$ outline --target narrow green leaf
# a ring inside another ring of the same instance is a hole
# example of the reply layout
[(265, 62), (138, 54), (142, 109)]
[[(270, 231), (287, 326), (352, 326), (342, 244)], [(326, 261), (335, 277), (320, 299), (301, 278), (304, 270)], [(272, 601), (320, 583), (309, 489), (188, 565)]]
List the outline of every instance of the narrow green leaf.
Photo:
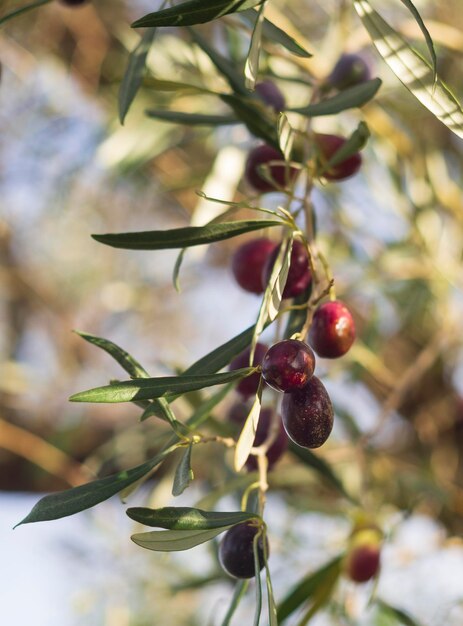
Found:
[(276, 126), (277, 118), (276, 114), (273, 114), (270, 108), (256, 98), (238, 96), (235, 94), (221, 94), (220, 96), (223, 101), (231, 107), (235, 114), (247, 127), (251, 134), (262, 139), (276, 148), (279, 148)]
[(264, 555), (265, 561), (266, 579), (268, 606), (269, 622), (269, 626), (278, 626), (278, 620), (277, 609), (274, 596), (270, 570), (268, 563), (268, 555), (266, 539), (266, 531), (264, 531)]
[(411, 0), (400, 0), (409, 10), (412, 14), (416, 21), (423, 35), (431, 57), (431, 62), (433, 73), (433, 81), (436, 82), (437, 78), (437, 59), (433, 41), (431, 36), (419, 12)]
[(415, 619), (410, 616), (410, 614), (387, 603), (380, 599), (376, 599), (376, 603), (380, 609), (383, 613), (394, 618), (401, 624), (405, 626), (421, 626)]
[(253, 353), (259, 337), (267, 324), (272, 322), (276, 318), (281, 304), (283, 291), (285, 286), (289, 270), (293, 240), (293, 232), (283, 241), (274, 264), (267, 287), (266, 287), (256, 323), (251, 348), (251, 356)]
[(234, 125), (240, 123), (234, 116), (217, 115), (213, 115), (194, 113), (189, 113), (167, 110), (160, 110), (150, 109), (145, 111), (145, 113), (148, 117), (172, 123), (182, 124), (192, 126), (215, 126)]
[[(299, 333), (304, 326), (307, 316), (307, 308), (305, 307), (291, 310), (284, 333), (284, 338), (290, 339), (295, 333)], [(313, 282), (311, 281), (305, 291), (294, 299), (291, 306), (300, 306), (308, 303), (312, 292)]]
[(119, 116), (121, 124), (123, 124), (128, 111), (143, 81), (143, 75), (145, 70), (146, 60), (156, 32), (155, 28), (149, 28), (144, 33), (134, 50), (130, 53), (125, 73), (120, 86), (118, 97)]
[(135, 534), (131, 536), (132, 541), (141, 547), (151, 550), (164, 552), (179, 551), (187, 550), (206, 542), (214, 538), (230, 527), (223, 527), (209, 530), (169, 530), (148, 532)]
[(191, 465), (192, 444), (190, 444), (184, 452), (176, 470), (173, 483), (172, 494), (174, 497), (181, 495), (189, 485), (194, 478), (194, 474)]
[(190, 428), (193, 429), (197, 428), (205, 422), (209, 417), (213, 409), (226, 397), (233, 386), (233, 384), (229, 384), (224, 386), (216, 393), (202, 403), (194, 412), (190, 417), (187, 423)]
[(202, 0), (189, 0), (174, 7), (151, 13), (136, 21), (131, 26), (135, 28), (140, 27), (149, 27), (156, 26), (160, 27), (173, 26), (178, 27), (205, 23), (211, 21), (228, 14), (245, 10), (259, 5), (263, 0), (208, 0), (207, 3)]
[(255, 570), (256, 592), (256, 601), (254, 621), (254, 626), (259, 626), (262, 607), (262, 592), (261, 571), (258, 545), (259, 547), (259, 539), (261, 539), (264, 531), (262, 526), (259, 531), (255, 536), (253, 540), (253, 544), (254, 566)]
[(37, 1), (30, 3), (12, 11), (4, 16), (0, 16), (0, 25), (1, 25), (14, 18), (22, 14), (51, 2), (53, 0), (37, 0)]
[(262, 389), (262, 384), (260, 382), (253, 405), (243, 427), (235, 449), (234, 463), (235, 469), (237, 472), (241, 470), (249, 456), (253, 445), (257, 429), (261, 407)]
[(331, 158), (326, 165), (324, 169), (329, 169), (342, 162), (355, 153), (362, 149), (366, 144), (370, 135), (368, 127), (366, 123), (362, 121), (359, 124), (357, 128), (348, 139), (341, 147)]
[(381, 79), (375, 78), (361, 84), (348, 88), (333, 96), (314, 104), (310, 104), (306, 107), (292, 108), (290, 111), (310, 117), (334, 115), (346, 110), (362, 106), (371, 100), (377, 93), (382, 83)]
[(201, 86), (188, 84), (188, 83), (157, 78), (153, 76), (148, 76), (143, 79), (143, 85), (145, 88), (152, 89), (156, 91), (179, 92), (183, 93), (202, 94), (218, 95), (213, 91)]
[(197, 361), (186, 370), (182, 375), (194, 376), (205, 375), (215, 373), (230, 363), (232, 359), (250, 345), (253, 335), (255, 326), (251, 326), (241, 333), (212, 351)]
[(287, 618), (303, 604), (311, 600), (319, 587), (332, 578), (333, 574), (339, 572), (343, 555), (340, 555), (335, 558), (313, 573), (312, 573), (298, 583), (282, 602), (278, 608), (277, 614), (279, 624)]
[(445, 125), (458, 136), (463, 138), (463, 110), (461, 105), (445, 84), (438, 78), (434, 81), (434, 71), (427, 61), (414, 49), (373, 9), (368, 0), (354, 0), (354, 6), (379, 53), (398, 78), (425, 107), (430, 111)]
[(74, 514), (92, 507), (106, 500), (141, 478), (162, 462), (179, 444), (175, 443), (148, 461), (128, 470), (121, 471), (116, 474), (61, 492), (45, 496), (35, 505), (31, 511), (17, 526), (28, 523), (59, 519)]
[(301, 461), (306, 465), (314, 470), (344, 496), (354, 503), (356, 501), (346, 490), (343, 484), (327, 462), (307, 448), (303, 448), (290, 442), (289, 447), (290, 451)]
[(258, 74), (260, 53), (264, 18), (265, 2), (264, 0), (255, 15), (255, 19), (249, 48), (246, 60), (244, 72), (245, 76), (245, 84), (247, 89), (254, 90), (254, 89)]
[(189, 31), (193, 40), (209, 58), (216, 68), (229, 84), (234, 93), (246, 95), (246, 90), (242, 74), (230, 60), (215, 50), (209, 43), (197, 30), (190, 28)]
[(173, 279), (173, 284), (175, 289), (179, 294), (180, 290), (180, 284), (179, 279), (180, 271), (187, 248), (182, 248), (179, 253), (176, 260), (174, 267), (172, 281)]
[(211, 386), (223, 384), (243, 378), (255, 372), (255, 368), (244, 368), (229, 372), (199, 376), (189, 376), (185, 375), (132, 380), (92, 389), (77, 393), (70, 397), (70, 401), (79, 402), (111, 403), (128, 402), (135, 400), (144, 400), (158, 398), (168, 393), (181, 394)]
[(84, 339), (86, 341), (102, 349), (115, 359), (128, 374), (133, 378), (148, 378), (149, 375), (139, 362), (126, 351), (114, 343), (106, 339), (98, 337), (82, 331), (75, 330), (74, 332)]
[[(266, 18), (263, 20), (263, 36), (268, 39), (282, 46), (292, 53), (299, 57), (308, 58), (313, 56), (294, 39), (272, 22)], [(256, 15), (256, 9), (251, 9), (242, 12), (241, 15), (248, 23), (252, 25), (255, 23)]]
[(310, 621), (318, 612), (322, 608), (327, 604), (332, 595), (340, 575), (341, 570), (339, 566), (337, 568), (333, 568), (323, 581), (318, 585), (312, 596), (312, 604), (299, 622), (297, 626), (306, 626)]
[(188, 507), (166, 507), (157, 509), (153, 509), (141, 507), (133, 507), (126, 510), (127, 515), (135, 521), (148, 526), (173, 530), (208, 530), (231, 526), (254, 519), (259, 519), (256, 515), (239, 511), (240, 512), (225, 512), (205, 511), (200, 509)]
[(116, 234), (91, 235), (96, 241), (117, 248), (140, 250), (156, 250), (173, 249), (201, 245), (224, 240), (252, 231), (281, 225), (281, 222), (274, 220), (238, 220), (231, 222), (213, 223), (205, 226), (180, 228), (168, 230), (139, 232)]
[(294, 142), (295, 134), (287, 117), (285, 113), (281, 113), (278, 119), (278, 131), (279, 145), (280, 149), (284, 156), (286, 161), (290, 161)]
[(222, 623), (221, 626), (230, 626), (231, 621), (236, 610), (241, 600), (245, 594), (249, 585), (249, 580), (240, 580), (236, 584), (231, 603)]

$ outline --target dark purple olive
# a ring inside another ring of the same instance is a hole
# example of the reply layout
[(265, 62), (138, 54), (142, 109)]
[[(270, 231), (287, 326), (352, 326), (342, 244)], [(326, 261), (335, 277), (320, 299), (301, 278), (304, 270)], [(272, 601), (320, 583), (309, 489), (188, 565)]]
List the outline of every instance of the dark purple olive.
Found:
[[(219, 560), (224, 570), (233, 577), (241, 579), (246, 579), (254, 577), (256, 573), (255, 569), (254, 552), (253, 544), (255, 536), (259, 531), (258, 527), (249, 522), (245, 522), (234, 526), (227, 531), (219, 547)], [(259, 571), (265, 566), (264, 554), (262, 535), (257, 541), (257, 547), (259, 567)], [(269, 549), (267, 541), (267, 555)]]
[(370, 68), (363, 57), (357, 54), (344, 54), (339, 59), (327, 79), (327, 84), (336, 89), (341, 90), (363, 83), (371, 79), (371, 73)]
[[(283, 291), (283, 298), (292, 298), (304, 292), (310, 283), (312, 279), (311, 273), (309, 267), (309, 260), (306, 246), (298, 240), (295, 240), (292, 247), (289, 271), (285, 287)], [(262, 280), (264, 287), (268, 284), (274, 264), (280, 249), (279, 245), (269, 256), (263, 270)]]
[(245, 243), (238, 247), (233, 255), (231, 265), (233, 274), (238, 284), (245, 290), (252, 293), (259, 294), (263, 293), (264, 289), (262, 283), (262, 271), (269, 256), (278, 245), (269, 239), (263, 237), (254, 239)]
[(318, 307), (314, 314), (309, 333), (309, 340), (310, 344), (318, 356), (325, 358), (337, 358), (343, 356), (351, 347), (355, 339), (355, 324), (351, 314), (347, 307), (340, 301), (336, 300), (325, 303)]
[(363, 583), (373, 578), (378, 574), (380, 566), (380, 545), (368, 544), (357, 545), (352, 548), (347, 557), (346, 564), (346, 573), (351, 580), (358, 583)]
[[(287, 188), (294, 180), (298, 172), (297, 168), (286, 166), (283, 154), (278, 150), (267, 144), (262, 144), (253, 149), (249, 154), (245, 166), (245, 177), (250, 186), (262, 193), (276, 191)], [(267, 170), (264, 175), (264, 169), (265, 165)]]
[(339, 163), (327, 169), (327, 165), (330, 160), (342, 146), (346, 143), (346, 139), (340, 136), (328, 134), (316, 133), (314, 138), (319, 154), (318, 161), (319, 175), (330, 181), (338, 181), (346, 179), (356, 174), (360, 169), (362, 162), (362, 158), (360, 153), (356, 152)]
[(276, 112), (280, 112), (284, 110), (286, 106), (285, 97), (276, 84), (269, 80), (266, 80), (255, 84), (255, 91), (264, 103), (273, 108)]
[(334, 415), (330, 398), (323, 384), (316, 376), (313, 376), (302, 390), (284, 393), (281, 410), (282, 420), (288, 437), (299, 446), (309, 448), (317, 448), (324, 444), (332, 431)]
[(271, 346), (264, 357), (262, 364), (262, 375), (266, 383), (273, 388), (281, 392), (292, 391), (303, 388), (314, 373), (315, 365), (315, 357), (313, 351), (306, 343), (296, 340), (289, 340), (281, 341)]

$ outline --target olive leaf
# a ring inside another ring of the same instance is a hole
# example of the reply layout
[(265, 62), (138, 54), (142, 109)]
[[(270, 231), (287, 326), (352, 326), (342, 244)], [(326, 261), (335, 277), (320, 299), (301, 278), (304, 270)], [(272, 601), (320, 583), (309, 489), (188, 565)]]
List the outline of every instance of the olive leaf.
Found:
[(265, 0), (260, 7), (256, 14), (250, 45), (246, 60), (244, 72), (245, 76), (245, 84), (248, 90), (253, 90), (254, 89), (258, 74), (259, 62), (264, 20)]
[(146, 60), (157, 29), (151, 28), (146, 30), (140, 40), (130, 54), (125, 72), (120, 87), (118, 96), (119, 118), (122, 125), (130, 107), (143, 81), (143, 76), (146, 64)]
[(138, 533), (131, 536), (132, 541), (141, 547), (155, 551), (167, 552), (176, 551), (184, 551), (206, 542), (214, 538), (229, 528), (229, 526), (207, 530), (172, 530), (156, 531), (144, 533)]
[(146, 378), (120, 382), (110, 385), (95, 388), (77, 393), (70, 397), (70, 401), (75, 402), (116, 403), (159, 398), (168, 393), (178, 395), (211, 386), (225, 384), (245, 377), (255, 372), (257, 368), (243, 368), (229, 372), (196, 376), (187, 375), (150, 378)]
[(337, 94), (319, 102), (302, 107), (288, 109), (291, 111), (308, 117), (325, 116), (334, 115), (349, 109), (360, 107), (370, 101), (377, 93), (382, 84), (381, 79), (375, 78), (358, 85), (347, 88)]
[(205, 23), (216, 19), (228, 14), (245, 10), (261, 4), (264, 0), (208, 0), (208, 3), (203, 0), (189, 0), (173, 7), (154, 12), (146, 15), (133, 23), (132, 27), (136, 28), (141, 27), (163, 27), (170, 26), (179, 27)]
[(231, 222), (211, 223), (204, 226), (193, 226), (167, 230), (113, 234), (91, 235), (95, 240), (106, 245), (118, 248), (137, 250), (161, 250), (182, 248), (213, 243), (234, 237), (251, 231), (282, 225), (278, 220), (255, 220), (238, 220)]
[(173, 483), (172, 494), (174, 496), (180, 496), (194, 478), (194, 474), (191, 466), (192, 444), (190, 444), (185, 450), (179, 463), (176, 470)]
[(194, 113), (188, 113), (169, 110), (149, 109), (145, 111), (146, 116), (152, 118), (167, 122), (173, 123), (184, 124), (190, 126), (219, 126), (234, 125), (240, 123), (236, 117), (231, 116)]
[(201, 509), (190, 507), (165, 507), (156, 509), (152, 509), (143, 507), (133, 507), (126, 510), (127, 515), (132, 519), (144, 525), (171, 530), (208, 530), (221, 528), (230, 526), (255, 519), (260, 519), (257, 515), (244, 512), (226, 512), (206, 511)]
[(242, 430), (236, 446), (234, 460), (235, 471), (240, 471), (244, 465), (252, 449), (257, 429), (261, 409), (262, 387), (262, 380), (260, 382), (254, 402)]
[(44, 497), (33, 507), (31, 511), (17, 526), (28, 523), (59, 519), (90, 508), (106, 500), (121, 491), (141, 478), (162, 462), (165, 458), (179, 446), (177, 442), (146, 462), (128, 470), (124, 470), (110, 476), (61, 492), (48, 495)]
[[(403, 37), (388, 24), (373, 8), (368, 0), (354, 0), (354, 6), (380, 55), (399, 79), (416, 98), (444, 124), (459, 137), (463, 138), (463, 110), (460, 103), (450, 90), (435, 74), (434, 68), (412, 47), (405, 41)], [(409, 8), (411, 3), (406, 3)]]
[[(266, 18), (263, 19), (263, 37), (281, 45), (289, 51), (299, 57), (308, 58), (313, 56), (293, 38), (275, 24)], [(252, 26), (255, 22), (256, 18), (256, 9), (249, 9), (240, 13), (240, 16), (244, 18), (246, 22)]]
[(278, 622), (281, 623), (286, 619), (303, 604), (310, 601), (314, 596), (319, 588), (335, 577), (337, 578), (340, 574), (343, 555), (339, 555), (314, 572), (310, 574), (297, 584), (280, 604), (277, 611), (278, 618)]

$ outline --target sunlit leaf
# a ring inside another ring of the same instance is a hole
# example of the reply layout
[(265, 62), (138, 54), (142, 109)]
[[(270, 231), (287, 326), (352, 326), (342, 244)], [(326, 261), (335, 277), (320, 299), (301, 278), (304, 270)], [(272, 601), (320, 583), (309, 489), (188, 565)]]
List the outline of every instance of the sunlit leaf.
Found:
[(146, 64), (146, 59), (153, 41), (156, 31), (153, 27), (146, 30), (134, 50), (130, 53), (126, 70), (120, 86), (118, 97), (119, 117), (122, 124), (123, 124), (127, 113), (143, 81), (143, 76)]
[(402, 83), (409, 89), (414, 96), (444, 124), (459, 137), (463, 138), (463, 110), (461, 105), (449, 89), (440, 79), (434, 80), (434, 74), (433, 69), (425, 59), (404, 40), (400, 34), (396, 31), (373, 9), (368, 0), (354, 0), (354, 6), (379, 53)]
[[(275, 24), (266, 18), (263, 20), (263, 36), (273, 42), (281, 45), (289, 51), (297, 56), (305, 58), (310, 58), (312, 55), (293, 38)], [(241, 15), (248, 23), (252, 25), (255, 23), (256, 15), (256, 9), (251, 9), (242, 12)]]
[(334, 115), (346, 110), (353, 108), (361, 107), (372, 99), (378, 91), (382, 83), (381, 79), (375, 78), (361, 84), (345, 89), (335, 95), (313, 104), (310, 104), (304, 107), (292, 108), (290, 111), (310, 117)]
[(135, 521), (148, 526), (173, 530), (208, 530), (231, 526), (254, 519), (259, 519), (256, 515), (239, 511), (240, 512), (227, 512), (205, 511), (200, 509), (188, 507), (167, 507), (156, 509), (152, 509), (141, 507), (133, 507), (126, 510), (127, 515)]
[(192, 444), (190, 444), (185, 450), (179, 463), (176, 470), (173, 483), (172, 494), (174, 497), (181, 495), (195, 477), (191, 465)]
[(284, 156), (286, 161), (290, 161), (294, 142), (295, 135), (287, 116), (283, 113), (281, 113), (278, 119), (278, 131), (279, 145), (280, 149)]
[(253, 404), (249, 414), (246, 420), (237, 443), (235, 451), (234, 464), (236, 471), (240, 471), (248, 458), (253, 446), (258, 424), (261, 407), (262, 385), (260, 384)]
[(251, 37), (251, 41), (246, 60), (244, 72), (245, 76), (245, 85), (250, 90), (254, 89), (258, 74), (260, 53), (264, 19), (265, 1), (264, 1), (256, 13), (253, 30)]
[(256, 344), (260, 335), (267, 324), (274, 321), (279, 311), (286, 282), (289, 270), (293, 240), (293, 233), (284, 240), (281, 245), (276, 259), (271, 272), (270, 278), (265, 290), (258, 316), (252, 341), (251, 353), (253, 353)]
[(149, 378), (119, 382), (112, 385), (100, 387), (77, 393), (70, 397), (70, 401), (77, 402), (112, 403), (127, 402), (135, 400), (145, 400), (160, 397), (167, 393), (176, 394), (181, 394), (191, 391), (211, 386), (223, 384), (243, 378), (255, 372), (255, 368), (244, 368), (229, 372), (199, 376), (190, 376), (186, 375)]
[(409, 10), (412, 14), (420, 29), (423, 34), (427, 46), (431, 57), (431, 61), (433, 73), (433, 79), (435, 83), (437, 76), (437, 59), (433, 41), (431, 36), (419, 12), (411, 0), (400, 0)]
[(238, 119), (232, 116), (189, 113), (167, 110), (159, 110), (149, 109), (144, 112), (148, 117), (172, 123), (184, 124), (191, 126), (217, 126), (232, 125), (240, 123)]
[(259, 5), (264, 0), (208, 0), (208, 3), (203, 0), (190, 0), (170, 8), (148, 14), (133, 23), (132, 27), (149, 27), (156, 26), (160, 27), (171, 26), (185, 26), (205, 23), (211, 21), (228, 14), (245, 10)]
[(131, 536), (132, 541), (141, 547), (155, 551), (169, 552), (174, 551), (184, 551), (206, 542), (214, 538), (230, 527), (222, 527), (220, 528), (205, 530), (169, 530), (148, 532), (135, 534)]
[(205, 226), (194, 226), (168, 230), (99, 235), (91, 235), (95, 240), (110, 246), (117, 248), (140, 250), (156, 250), (173, 249), (207, 244), (231, 238), (251, 231), (282, 225), (277, 220), (238, 220), (232, 222), (212, 223)]

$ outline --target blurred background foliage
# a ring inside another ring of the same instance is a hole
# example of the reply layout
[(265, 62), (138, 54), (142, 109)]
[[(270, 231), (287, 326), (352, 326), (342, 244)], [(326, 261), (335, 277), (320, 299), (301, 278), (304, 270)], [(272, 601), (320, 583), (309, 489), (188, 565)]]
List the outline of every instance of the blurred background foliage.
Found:
[[(117, 117), (117, 93), (130, 50), (138, 43), (139, 33), (130, 29), (130, 22), (158, 6), (152, 1), (95, 0), (77, 11), (53, 2), (6, 24), (0, 31), (0, 57), (3, 69), (0, 90), (0, 490), (50, 491), (87, 481), (90, 476), (141, 463), (164, 429), (156, 421), (139, 424), (136, 406), (68, 405), (69, 394), (125, 376), (111, 360), (70, 331), (78, 328), (112, 340), (130, 350), (154, 376), (177, 371), (254, 322), (260, 300), (240, 291), (232, 279), (228, 264), (237, 239), (188, 252), (181, 274), (182, 293), (176, 294), (170, 279), (176, 252), (142, 253), (114, 250), (95, 243), (89, 233), (153, 229), (205, 223), (221, 208), (197, 196), (198, 189), (218, 198), (239, 200), (250, 193), (241, 179), (245, 156), (254, 142), (243, 126), (194, 129), (147, 118), (144, 110), (163, 107), (186, 112), (227, 113), (219, 99), (190, 89), (160, 91), (154, 77), (222, 90), (228, 89), (205, 55), (191, 43), (185, 30), (165, 29), (158, 34), (149, 55), (147, 79), (122, 127)], [(443, 523), (454, 543), (463, 530), (463, 357), (461, 323), (463, 312), (461, 259), (463, 246), (463, 144), (413, 99), (376, 54), (361, 23), (346, 0), (270, 2), (267, 15), (306, 46), (314, 58), (301, 60), (273, 43), (265, 46), (260, 76), (274, 79), (292, 107), (307, 103), (313, 84), (327, 75), (342, 51), (362, 52), (385, 83), (374, 101), (358, 111), (313, 121), (316, 131), (348, 134), (364, 118), (372, 132), (361, 173), (349, 182), (316, 187), (314, 195), (320, 246), (331, 265), (339, 295), (355, 313), (359, 339), (349, 354), (339, 362), (318, 364), (334, 402), (338, 418), (333, 438), (316, 455), (330, 463), (348, 490), (384, 524), (412, 513), (425, 514)], [(282, 538), (291, 526), (291, 511), (318, 511), (327, 515), (350, 517), (353, 507), (317, 474), (298, 464), (288, 454), (272, 481)], [(460, 0), (416, 1), (435, 42), (440, 75), (462, 100), (463, 22)], [(242, 18), (230, 17), (200, 28), (213, 44), (238, 63), (245, 58), (250, 32)], [(194, 457), (198, 499), (231, 476), (231, 462), (222, 463), (223, 450), (209, 448)], [(418, 26), (396, 0), (381, 0), (378, 7), (404, 36), (424, 50)], [(157, 476), (152, 502), (165, 504), (174, 464), (166, 464)], [(231, 398), (216, 410), (217, 429), (225, 418)], [(297, 542), (275, 547), (276, 562)], [(279, 199), (277, 193), (262, 199), (263, 206), (275, 207)], [(176, 556), (166, 576), (175, 585)], [(174, 613), (170, 624), (194, 623)], [(6, 0), (0, 10), (4, 14), (18, 3)], [(179, 417), (190, 407), (180, 400)]]

